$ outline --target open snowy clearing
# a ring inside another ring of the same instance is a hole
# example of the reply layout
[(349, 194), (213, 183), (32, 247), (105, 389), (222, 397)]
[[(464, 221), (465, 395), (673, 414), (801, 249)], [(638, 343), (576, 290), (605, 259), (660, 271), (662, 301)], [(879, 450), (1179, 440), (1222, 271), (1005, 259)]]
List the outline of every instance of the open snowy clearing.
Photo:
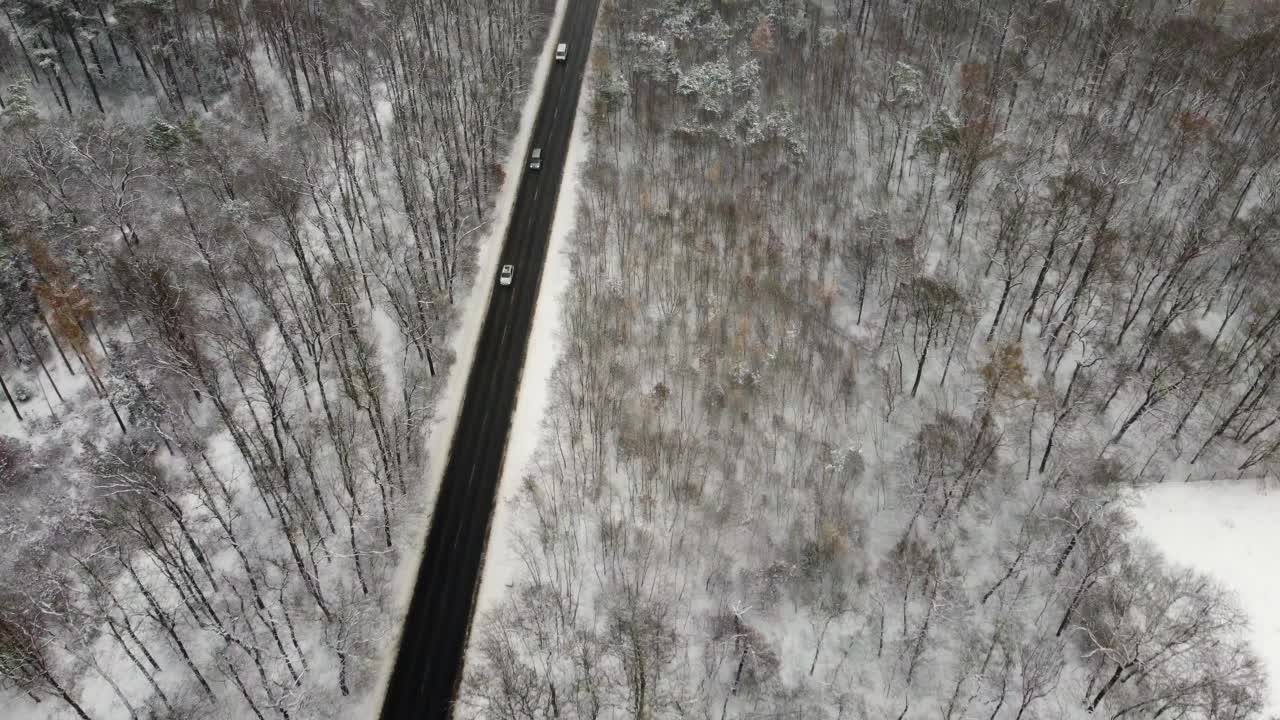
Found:
[(1280, 595), (1280, 577), (1272, 568), (1273, 549), (1280, 544), (1280, 492), (1261, 481), (1233, 482), (1159, 484), (1143, 490), (1133, 511), (1140, 532), (1148, 537), (1173, 562), (1184, 564), (1211, 576), (1236, 593), (1252, 624), (1252, 638), (1256, 651), (1265, 664), (1269, 676), (1268, 713), (1280, 714), (1280, 608), (1275, 601)]

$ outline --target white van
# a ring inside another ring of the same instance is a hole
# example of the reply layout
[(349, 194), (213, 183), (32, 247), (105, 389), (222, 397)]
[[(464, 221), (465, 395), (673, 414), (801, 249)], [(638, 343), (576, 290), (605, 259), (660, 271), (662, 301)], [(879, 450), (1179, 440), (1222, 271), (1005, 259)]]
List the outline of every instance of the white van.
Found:
[(564, 62), (567, 58), (567, 43), (561, 43), (557, 45), (555, 52), (555, 60), (558, 62)]

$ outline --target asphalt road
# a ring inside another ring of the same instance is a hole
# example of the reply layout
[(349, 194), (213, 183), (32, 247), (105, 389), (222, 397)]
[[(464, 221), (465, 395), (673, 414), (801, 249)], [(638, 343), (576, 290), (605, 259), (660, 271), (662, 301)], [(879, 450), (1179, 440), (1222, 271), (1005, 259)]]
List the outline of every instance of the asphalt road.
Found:
[(382, 720), (444, 720), (450, 717), (459, 679), (495, 500), (553, 219), (599, 0), (570, 0), (557, 41), (569, 44), (568, 61), (552, 65), (535, 122), (530, 146), (543, 148), (543, 165), (540, 171), (527, 170), (527, 158), (499, 263), (515, 265), (514, 283), (504, 288), (496, 280), (466, 388), (464, 400), (397, 655), (381, 714)]

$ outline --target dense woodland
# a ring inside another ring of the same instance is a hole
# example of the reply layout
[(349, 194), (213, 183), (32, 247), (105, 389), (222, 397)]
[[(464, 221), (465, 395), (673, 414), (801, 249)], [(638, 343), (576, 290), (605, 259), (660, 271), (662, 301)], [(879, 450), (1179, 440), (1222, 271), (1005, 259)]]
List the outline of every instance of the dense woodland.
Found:
[(374, 0), (370, 1), (0, 0), (0, 552), (0, 716), (30, 718), (348, 718), (394, 638), (389, 581), (399, 561), (415, 562), (423, 507), (429, 503), (424, 439), (436, 394), (452, 362), (447, 342), (460, 292), (467, 288), (516, 116), (554, 5), (540, 0)]
[(1269, 2), (1137, 0), (834, 0), (615, 0), (603, 9), (592, 61), (590, 138), (563, 317), (565, 338), (541, 449), (514, 499), (509, 591), (474, 627), (460, 716), (490, 718), (1173, 719), (1261, 718), (1267, 684), (1232, 596), (1203, 577), (1170, 565), (1133, 534), (1125, 506), (1135, 486), (1244, 477), (1272, 483), (1280, 466), (1280, 307), (1275, 300), (1280, 240), (1280, 6)]

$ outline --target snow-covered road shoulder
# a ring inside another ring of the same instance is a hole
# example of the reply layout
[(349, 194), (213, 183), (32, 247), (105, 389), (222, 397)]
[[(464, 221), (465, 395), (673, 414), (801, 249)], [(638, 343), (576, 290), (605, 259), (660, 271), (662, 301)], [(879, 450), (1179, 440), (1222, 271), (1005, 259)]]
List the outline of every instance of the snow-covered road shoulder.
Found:
[(509, 442), (503, 467), (476, 607), (476, 616), (495, 607), (521, 566), (512, 544), (512, 501), (519, 492), (521, 482), (533, 461), (543, 435), (542, 428), (551, 395), (551, 375), (560, 357), (563, 338), (563, 299), (572, 279), (568, 242), (575, 227), (581, 195), (581, 172), (590, 150), (588, 127), (593, 84), (592, 65), (588, 62), (579, 99), (572, 138), (567, 152), (565, 169), (553, 222), (524, 366), (519, 387)]
[[(522, 108), (518, 129), (511, 143), (503, 166), (504, 180), (496, 196), (493, 212), (477, 244), (476, 273), (469, 288), (459, 294), (457, 301), (463, 309), (449, 344), (454, 359), (445, 388), (436, 404), (436, 420), (431, 424), (427, 441), (427, 469), (422, 498), (423, 515), (416, 523), (418, 535), (412, 545), (418, 554), (402, 561), (394, 579), (392, 615), (402, 620), (410, 601), (421, 562), (432, 513), (446, 466), (478, 340), (489, 305), (504, 240), (507, 234), (537, 114), (552, 65), (553, 53), (568, 6), (568, 0), (558, 0)], [(364, 711), (359, 717), (377, 717), (398, 647), (398, 632), (395, 641), (387, 644), (379, 675), (379, 681), (361, 705)]]

